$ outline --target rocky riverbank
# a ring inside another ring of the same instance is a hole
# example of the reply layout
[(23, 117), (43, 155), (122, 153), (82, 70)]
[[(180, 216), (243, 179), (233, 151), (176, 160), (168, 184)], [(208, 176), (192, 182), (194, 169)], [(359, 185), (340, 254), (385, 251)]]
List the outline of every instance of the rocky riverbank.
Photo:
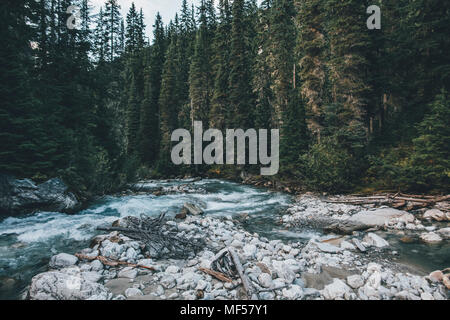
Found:
[(422, 234), (433, 232), (441, 237), (441, 241), (445, 241), (445, 225), (436, 226), (421, 222), (424, 214), (419, 217), (411, 213), (391, 209), (329, 204), (313, 195), (298, 197), (281, 221), (289, 230), (308, 225), (328, 227), (334, 224), (339, 232), (302, 242), (283, 243), (279, 240), (269, 240), (244, 230), (240, 222), (230, 217), (221, 218), (188, 215), (186, 219), (166, 222), (179, 230), (181, 236), (192, 239), (200, 237), (205, 240), (206, 248), (186, 259), (154, 259), (144, 244), (114, 232), (96, 237), (89, 248), (82, 250), (77, 256), (61, 253), (51, 259), (48, 272), (39, 274), (34, 277), (26, 294), (27, 299), (110, 299), (114, 300), (133, 299), (184, 299), (188, 300), (235, 299), (245, 298), (246, 292), (242, 285), (242, 278), (236, 275), (229, 282), (206, 273), (218, 252), (225, 248), (232, 248), (237, 253), (246, 277), (258, 299), (286, 299), (290, 300), (329, 299), (363, 300), (374, 299), (447, 300), (448, 270), (435, 272), (428, 276), (419, 275), (406, 266), (393, 262), (391, 258), (397, 254), (378, 230), (390, 228), (399, 232), (413, 231)]

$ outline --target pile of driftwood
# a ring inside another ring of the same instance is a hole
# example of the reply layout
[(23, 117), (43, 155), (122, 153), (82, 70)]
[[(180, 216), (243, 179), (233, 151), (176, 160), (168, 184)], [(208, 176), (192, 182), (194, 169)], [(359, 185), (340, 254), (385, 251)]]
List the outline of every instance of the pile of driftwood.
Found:
[(386, 205), (394, 208), (407, 210), (407, 211), (416, 209), (432, 207), (439, 203), (441, 208), (445, 210), (450, 210), (448, 202), (450, 201), (450, 195), (442, 196), (434, 196), (412, 195), (404, 194), (399, 192), (395, 194), (381, 194), (370, 196), (360, 196), (344, 197), (330, 198), (325, 202), (331, 203), (335, 203), (359, 205), (364, 205), (368, 204), (377, 205)]
[(158, 217), (153, 218), (142, 214), (140, 218), (134, 217), (127, 217), (120, 222), (120, 226), (112, 227), (99, 227), (98, 230), (110, 232), (115, 231), (134, 240), (144, 243), (152, 258), (157, 259), (163, 257), (177, 259), (186, 259), (196, 254), (205, 247), (205, 241), (201, 238), (187, 237), (183, 235), (176, 225), (168, 224), (165, 218), (165, 212)]

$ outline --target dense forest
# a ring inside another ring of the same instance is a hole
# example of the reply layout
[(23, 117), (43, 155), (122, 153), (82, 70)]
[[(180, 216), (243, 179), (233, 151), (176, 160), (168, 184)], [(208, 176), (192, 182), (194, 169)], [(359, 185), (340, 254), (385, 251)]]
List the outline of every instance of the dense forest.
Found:
[[(307, 190), (343, 192), (366, 188), (424, 192), (448, 191), (450, 186), (450, 1), (432, 0), (264, 0), (259, 6), (255, 0), (202, 0), (197, 7), (184, 0), (179, 12), (166, 26), (158, 13), (153, 26), (145, 26), (142, 10), (132, 5), (126, 17), (121, 17), (118, 0), (107, 0), (100, 12), (93, 12), (88, 0), (2, 0), (1, 4), (0, 91), (0, 172), (41, 180), (56, 176), (62, 177), (74, 190), (88, 195), (110, 192), (139, 177), (172, 177), (190, 174), (209, 174), (238, 175), (241, 170), (258, 173), (252, 166), (175, 166), (170, 161), (171, 133), (178, 128), (190, 129), (194, 120), (203, 122), (203, 126), (223, 130), (227, 128), (280, 128), (280, 174), (269, 179), (295, 181)], [(381, 29), (368, 30), (366, 8), (377, 4), (381, 9)], [(81, 9), (78, 28), (68, 28), (67, 22), (71, 15), (66, 9), (75, 4)]]

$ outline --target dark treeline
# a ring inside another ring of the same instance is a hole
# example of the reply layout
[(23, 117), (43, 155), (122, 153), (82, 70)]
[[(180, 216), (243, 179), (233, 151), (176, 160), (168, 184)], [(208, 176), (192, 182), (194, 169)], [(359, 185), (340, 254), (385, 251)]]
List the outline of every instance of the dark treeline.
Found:
[[(147, 36), (142, 11), (132, 5), (126, 17), (121, 17), (117, 0), (108, 0), (98, 13), (92, 14), (87, 0), (3, 0), (1, 6), (1, 47), (0, 170), (17, 175), (44, 179), (58, 174), (75, 189), (89, 193), (107, 192), (138, 176), (168, 177), (196, 173), (238, 174), (236, 167), (174, 166), (170, 159), (172, 131), (178, 128), (191, 129), (193, 121), (203, 121), (203, 126), (223, 130), (230, 128), (279, 128), (281, 133), (280, 174), (272, 179), (296, 181), (307, 189), (340, 192), (362, 187), (424, 191), (448, 191), (450, 184), (450, 107), (449, 96), (450, 74), (450, 2), (434, 0), (263, 0), (259, 8), (255, 0), (202, 0), (196, 8), (184, 0), (180, 11), (167, 26), (158, 15), (153, 26), (151, 42)], [(381, 6), (382, 30), (368, 30), (366, 8), (373, 4)], [(67, 26), (67, 7), (76, 3), (81, 9), (81, 26), (71, 31)], [(257, 167), (238, 168), (257, 173)]]

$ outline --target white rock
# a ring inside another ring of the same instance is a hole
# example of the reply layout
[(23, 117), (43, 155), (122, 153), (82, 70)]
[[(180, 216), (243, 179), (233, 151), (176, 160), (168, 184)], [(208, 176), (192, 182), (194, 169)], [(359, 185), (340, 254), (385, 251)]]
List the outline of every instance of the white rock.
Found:
[(352, 244), (349, 242), (344, 240), (344, 241), (341, 242), (340, 247), (345, 250), (356, 250), (356, 247)]
[(87, 272), (82, 272), (81, 275), (83, 278), (87, 280), (92, 282), (96, 282), (100, 281), (103, 277), (100, 273), (93, 271), (89, 271)]
[(420, 235), (420, 239), (425, 242), (428, 243), (434, 243), (441, 242), (442, 240), (442, 239), (438, 234), (433, 232), (428, 232), (430, 233), (423, 233)]
[(245, 254), (248, 257), (254, 257), (255, 253), (256, 255), (257, 247), (253, 244), (248, 244), (243, 247), (244, 256)]
[(117, 277), (120, 278), (124, 278), (133, 279), (137, 277), (138, 272), (135, 268), (129, 267), (125, 267), (125, 268), (119, 271)]
[(60, 253), (60, 254), (53, 256), (50, 261), (49, 266), (54, 269), (57, 269), (69, 267), (74, 265), (78, 262), (78, 258), (76, 256), (65, 253)]
[(53, 271), (39, 274), (33, 277), (29, 290), (29, 296), (31, 300), (86, 300), (90, 299), (103, 300), (108, 300), (108, 293), (105, 287), (100, 284), (86, 280), (76, 273), (67, 269), (64, 269), (59, 271)]
[(126, 252), (126, 256), (128, 260), (134, 260), (136, 259), (138, 254), (136, 250), (132, 247), (130, 247)]
[(362, 276), (358, 275), (347, 276), (347, 281), (348, 285), (354, 289), (357, 289), (363, 286), (364, 284), (364, 279)]
[(167, 267), (165, 271), (167, 273), (174, 274), (178, 273), (180, 269), (178, 269), (180, 268), (174, 265), (170, 265), (172, 266)]
[(423, 216), (424, 219), (431, 219), (437, 221), (446, 221), (450, 220), (450, 214), (447, 214), (437, 209), (430, 209), (426, 211)]
[(414, 221), (414, 216), (407, 212), (391, 208), (382, 208), (378, 209), (369, 211), (363, 211), (356, 214), (352, 216), (349, 220), (353, 222), (364, 224), (370, 226), (383, 226), (389, 224), (392, 220), (397, 219), (402, 222), (407, 223)]
[(98, 260), (93, 260), (95, 261), (92, 261), (90, 265), (91, 265), (91, 270), (94, 271), (102, 271), (104, 267), (102, 263)]
[(446, 240), (449, 240), (450, 238), (450, 227), (446, 227), (446, 228), (439, 229), (437, 232), (439, 235), (441, 237)]
[(303, 291), (301, 287), (297, 285), (293, 285), (288, 289), (286, 288), (282, 290), (282, 296), (286, 298), (292, 300), (300, 299), (303, 295)]
[(317, 248), (323, 252), (330, 253), (337, 253), (342, 251), (343, 249), (327, 243), (317, 242), (312, 242)]
[(258, 277), (258, 281), (262, 287), (267, 288), (271, 288), (273, 284), (272, 278), (269, 274), (265, 273), (261, 273)]
[(421, 299), (424, 300), (434, 300), (434, 298), (430, 293), (426, 292), (425, 292), (421, 294)]
[(168, 275), (163, 276), (160, 282), (163, 287), (167, 289), (171, 289), (171, 288), (175, 287), (176, 283), (175, 278), (171, 275), (170, 274)]
[(274, 260), (273, 262), (272, 260), (272, 265), (279, 278), (280, 278), (284, 279), (287, 283), (291, 283), (293, 282), (295, 278), (295, 274), (289, 267), (286, 263), (282, 261), (278, 261)]
[(385, 240), (376, 234), (374, 233), (369, 233), (364, 237), (363, 241), (370, 245), (376, 246), (376, 247), (380, 248), (384, 247), (389, 246), (389, 243)]
[(335, 278), (333, 282), (325, 287), (322, 291), (323, 296), (327, 299), (332, 300), (339, 298), (344, 298), (345, 295), (349, 295), (352, 292), (350, 287), (345, 284), (342, 280)]
[(125, 291), (125, 295), (127, 298), (135, 296), (143, 296), (143, 295), (142, 291), (136, 288), (129, 288)]

